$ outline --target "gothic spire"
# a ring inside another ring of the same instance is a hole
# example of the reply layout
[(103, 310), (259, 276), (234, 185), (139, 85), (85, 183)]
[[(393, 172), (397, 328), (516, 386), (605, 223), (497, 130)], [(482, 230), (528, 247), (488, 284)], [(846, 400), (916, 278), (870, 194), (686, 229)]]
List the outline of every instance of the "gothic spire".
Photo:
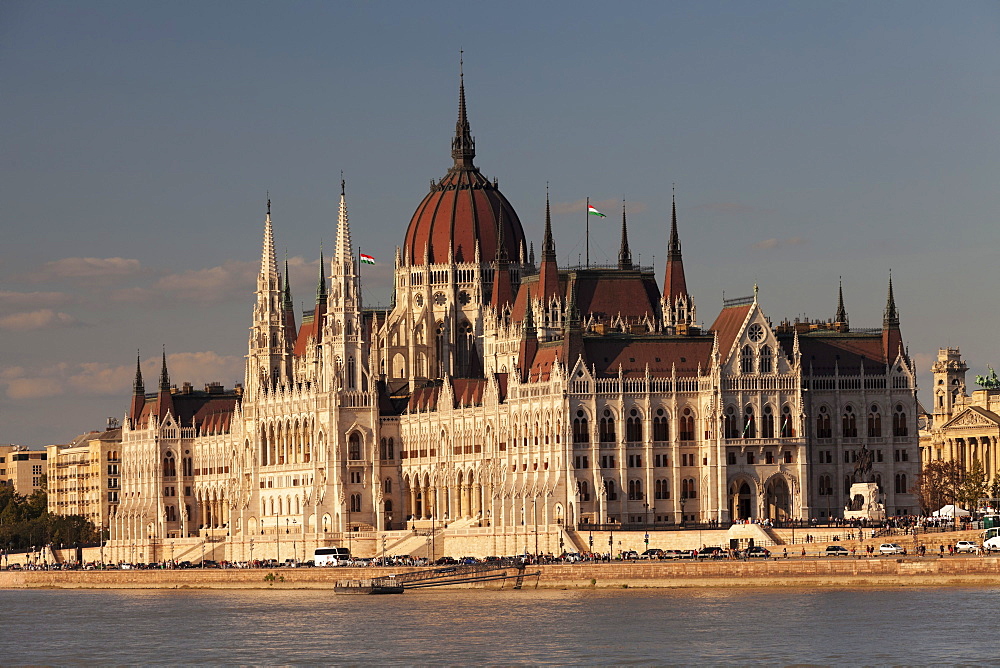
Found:
[(890, 270), (888, 286), (887, 304), (884, 313), (883, 328), (888, 329), (894, 327), (899, 328), (899, 320), (895, 302), (891, 274)]
[(162, 363), (159, 384), (160, 393), (165, 391), (169, 393), (170, 389), (170, 383), (165, 353), (165, 347), (164, 345), (162, 356)]
[(622, 216), (622, 221), (621, 242), (618, 259), (618, 269), (632, 269), (633, 267), (628, 242), (627, 234), (626, 211), (625, 199), (623, 197)]
[(353, 264), (353, 254), (348, 215), (345, 196), (345, 181), (341, 172), (341, 191), (339, 205), (338, 224), (337, 237), (335, 249), (335, 263), (346, 270), (342, 273), (347, 273), (346, 268), (348, 263)]
[(319, 274), (316, 293), (316, 304), (325, 304), (327, 300), (327, 288), (324, 270), (325, 263), (323, 249), (321, 243), (321, 253), (319, 265)]
[(675, 304), (677, 297), (687, 294), (686, 283), (680, 243), (677, 229), (676, 194), (673, 197), (670, 236), (668, 246), (666, 267), (663, 294), (664, 298), (671, 306)]
[(681, 246), (677, 229), (676, 197), (674, 193), (672, 204), (672, 214), (670, 235), (668, 245), (668, 259), (681, 259)]
[(268, 196), (267, 203), (267, 211), (265, 221), (265, 228), (262, 252), (261, 270), (261, 274), (271, 277), (277, 275), (273, 233), (271, 219), (271, 202)]
[(290, 311), (294, 309), (294, 305), (292, 299), (290, 287), (289, 272), (287, 256), (287, 252), (286, 250), (284, 264), (283, 289), (283, 307), (285, 311)]
[(452, 141), (452, 156), (455, 161), (454, 168), (472, 169), (475, 155), (475, 141), (471, 134), (470, 126), (467, 115), (464, 85), (463, 56), (464, 52), (460, 51), (460, 80), (458, 117), (455, 136)]
[(544, 234), (542, 252), (542, 262), (549, 261), (556, 262), (556, 253), (551, 228), (550, 200), (547, 187), (546, 196), (545, 229)]
[(838, 290), (838, 304), (835, 319), (835, 323), (841, 324), (846, 327), (848, 323), (848, 318), (844, 304), (842, 288), (842, 278), (840, 279)]
[(145, 392), (144, 383), (141, 371), (141, 360), (139, 351), (137, 349), (137, 360), (136, 371), (133, 386), (133, 395), (143, 395)]

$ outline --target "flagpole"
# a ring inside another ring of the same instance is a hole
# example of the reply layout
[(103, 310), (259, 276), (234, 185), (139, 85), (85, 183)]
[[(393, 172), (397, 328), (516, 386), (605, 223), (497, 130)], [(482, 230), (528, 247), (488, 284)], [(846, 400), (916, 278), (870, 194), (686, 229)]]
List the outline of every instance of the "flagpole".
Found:
[(586, 248), (586, 265), (589, 269), (589, 207), (590, 209), (589, 200), (589, 195), (586, 200), (585, 212), (586, 222), (586, 231), (585, 236), (586, 240), (585, 244)]

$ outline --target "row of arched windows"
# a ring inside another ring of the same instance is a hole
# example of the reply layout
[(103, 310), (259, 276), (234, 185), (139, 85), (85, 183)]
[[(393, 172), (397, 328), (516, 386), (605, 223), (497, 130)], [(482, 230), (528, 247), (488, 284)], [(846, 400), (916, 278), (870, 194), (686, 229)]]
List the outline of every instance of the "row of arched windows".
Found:
[[(846, 438), (858, 438), (857, 415), (853, 406), (847, 404), (841, 417), (842, 436)], [(871, 404), (867, 416), (867, 437), (872, 438), (879, 438), (883, 435), (881, 410), (877, 404)], [(897, 404), (892, 413), (892, 436), (897, 437), (904, 437), (909, 435), (907, 415), (901, 403)], [(825, 406), (820, 406), (816, 419), (816, 438), (833, 438), (829, 409)]]
[(755, 373), (755, 365), (757, 373), (770, 373), (774, 370), (773, 353), (770, 347), (766, 345), (762, 346), (759, 351), (759, 356), (755, 356), (755, 351), (750, 345), (746, 345), (741, 349), (740, 364), (740, 370), (741, 374), (751, 374)]
[[(734, 406), (727, 407), (724, 416), (724, 438), (729, 439), (738, 439), (775, 438), (775, 418), (774, 409), (769, 405), (765, 405), (758, 425), (757, 420), (753, 406), (747, 405), (744, 409), (742, 415), (738, 414)], [(782, 409), (778, 426), (778, 433), (780, 437), (785, 438), (795, 437), (796, 433), (790, 407), (786, 404)]]
[[(630, 442), (643, 442), (643, 425), (642, 416), (638, 409), (632, 408), (625, 421), (625, 441)], [(670, 420), (665, 410), (659, 407), (655, 412), (652, 422), (652, 441), (670, 441)], [(605, 409), (599, 421), (599, 441), (604, 443), (617, 442), (617, 436), (614, 413), (609, 409)], [(590, 430), (587, 414), (582, 410), (578, 410), (573, 422), (573, 443), (590, 443)], [(680, 440), (695, 440), (695, 415), (691, 408), (685, 406), (679, 418), (679, 428)]]

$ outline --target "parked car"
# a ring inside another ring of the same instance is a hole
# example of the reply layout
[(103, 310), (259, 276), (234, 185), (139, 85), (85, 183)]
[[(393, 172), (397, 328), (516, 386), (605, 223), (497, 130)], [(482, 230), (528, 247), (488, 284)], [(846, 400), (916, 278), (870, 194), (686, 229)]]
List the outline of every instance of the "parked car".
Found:
[[(574, 563), (579, 562), (583, 560), (582, 554), (575, 552), (564, 552), (560, 558), (565, 562), (570, 563)], [(487, 561), (491, 560), (487, 557)], [(496, 560), (500, 560), (497, 557)]]
[(663, 550), (662, 559), (678, 559), (688, 557), (690, 556), (690, 552), (686, 552), (681, 550), (673, 549), (669, 549), (667, 550)]
[(771, 557), (771, 552), (765, 548), (761, 546), (754, 546), (746, 549), (746, 558), (760, 558), (767, 559)]
[(621, 560), (635, 560), (639, 559), (639, 555), (636, 551), (632, 550), (626, 550), (621, 553)]
[(961, 540), (956, 543), (954, 548), (956, 553), (961, 552), (973, 552), (977, 551), (978, 547), (977, 543), (973, 541)]
[(905, 554), (905, 549), (898, 544), (892, 543), (885, 543), (880, 545), (878, 550), (880, 555), (900, 555)]
[(721, 547), (705, 547), (698, 551), (697, 559), (720, 559), (725, 556)]
[(660, 559), (664, 558), (664, 551), (661, 549), (655, 548), (651, 548), (646, 550), (640, 555), (640, 559), (652, 560), (653, 559)]
[(846, 548), (842, 546), (836, 545), (832, 545), (827, 547), (825, 552), (825, 556), (830, 557), (845, 556), (850, 556), (850, 551)]

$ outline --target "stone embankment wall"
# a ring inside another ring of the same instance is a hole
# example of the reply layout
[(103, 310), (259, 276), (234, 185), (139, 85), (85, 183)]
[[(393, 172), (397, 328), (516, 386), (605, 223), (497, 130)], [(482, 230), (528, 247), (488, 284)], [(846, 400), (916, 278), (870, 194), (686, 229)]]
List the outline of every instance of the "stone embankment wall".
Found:
[[(938, 586), (957, 585), (973, 586), (1000, 585), (1000, 557), (963, 556), (950, 558), (843, 558), (746, 561), (589, 563), (528, 566), (527, 573), (541, 571), (537, 586), (541, 588), (592, 588), (790, 587)], [(0, 571), (0, 589), (31, 588), (189, 588), (330, 589), (341, 579), (361, 579), (414, 570), (410, 568), (302, 568), (298, 569), (199, 569), (130, 571)], [(534, 577), (525, 580), (525, 587), (536, 587)], [(499, 583), (467, 586), (501, 588)]]

